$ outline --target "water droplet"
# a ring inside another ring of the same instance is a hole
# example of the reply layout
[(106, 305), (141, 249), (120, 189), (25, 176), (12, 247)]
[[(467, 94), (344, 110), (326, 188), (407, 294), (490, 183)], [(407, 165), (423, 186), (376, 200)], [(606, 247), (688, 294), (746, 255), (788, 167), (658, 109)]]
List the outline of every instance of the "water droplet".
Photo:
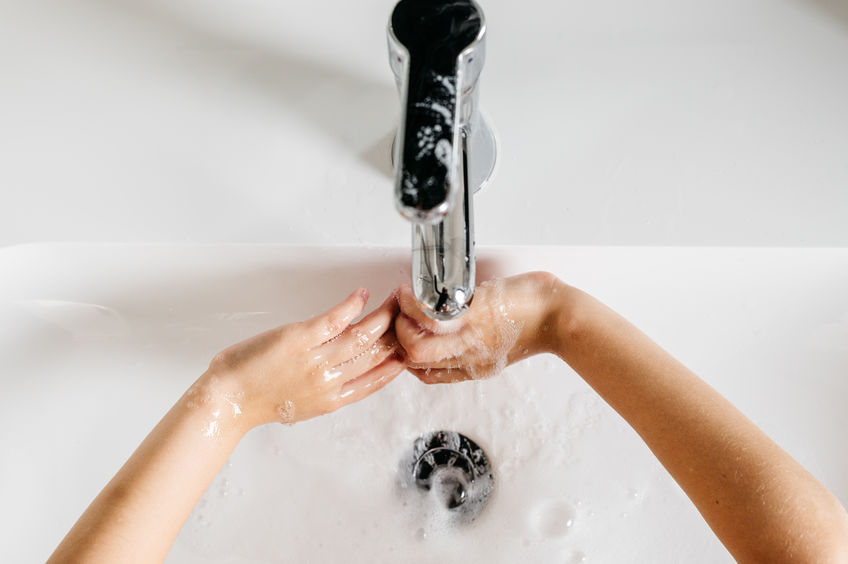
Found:
[(586, 562), (586, 558), (585, 554), (581, 551), (574, 551), (570, 556), (570, 558), (566, 560), (567, 564), (580, 564)]
[(568, 503), (563, 501), (546, 501), (536, 506), (531, 516), (531, 521), (536, 532), (543, 537), (551, 539), (560, 538), (566, 535), (573, 526), (576, 515), (576, 511), (574, 507)]

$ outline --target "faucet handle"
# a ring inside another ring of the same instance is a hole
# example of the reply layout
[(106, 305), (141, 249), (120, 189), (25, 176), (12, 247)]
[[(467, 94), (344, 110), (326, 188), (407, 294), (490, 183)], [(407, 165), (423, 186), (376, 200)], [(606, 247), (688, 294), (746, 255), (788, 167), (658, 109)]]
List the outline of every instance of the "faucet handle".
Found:
[(460, 56), (476, 41), (481, 41), (484, 30), (481, 12), (471, 0), (401, 0), (393, 11), (388, 32), (391, 62), (402, 96), (402, 120), (395, 143), (395, 178), (397, 207), (404, 216), (418, 223), (436, 223), (443, 219), (452, 205), (461, 170), (460, 155), (463, 117), (460, 113), (463, 87), (460, 83)]
[(456, 184), (451, 177), (457, 157), (456, 75), (442, 75), (431, 69), (418, 69), (417, 73), (410, 77), (409, 91), (404, 128), (400, 174), (400, 203), (405, 207), (410, 207), (423, 212), (439, 211), (445, 202), (450, 205), (451, 188)]

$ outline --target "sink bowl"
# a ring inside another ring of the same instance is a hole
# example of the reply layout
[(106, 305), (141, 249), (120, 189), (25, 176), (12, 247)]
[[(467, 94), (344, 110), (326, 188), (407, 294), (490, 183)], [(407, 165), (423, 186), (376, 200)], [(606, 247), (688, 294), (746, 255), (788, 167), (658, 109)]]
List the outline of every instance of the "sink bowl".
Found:
[[(557, 358), (541, 355), (513, 366), (494, 379), (447, 386), (426, 386), (405, 373), (378, 394), (333, 414), (293, 426), (269, 425), (249, 432), (196, 507), (168, 557), (171, 562), (438, 562), (732, 562), (689, 501), (628, 425)], [(361, 284), (370, 288), (375, 302), (409, 277), (408, 249), (314, 248), (276, 246), (157, 246), (46, 244), (0, 249), (0, 380), (4, 389), (0, 419), (2, 496), (0, 562), (44, 561), (71, 525), (164, 413), (223, 347), (273, 326), (315, 315)], [(848, 249), (618, 248), (480, 248), (480, 279), (543, 268), (590, 292), (634, 322), (737, 405), (847, 504), (848, 456), (842, 433), (848, 426)], [(460, 432), (482, 447), (491, 463), (494, 486), (487, 505), (473, 523), (446, 528), (401, 493), (399, 471), (416, 438), (441, 429)]]

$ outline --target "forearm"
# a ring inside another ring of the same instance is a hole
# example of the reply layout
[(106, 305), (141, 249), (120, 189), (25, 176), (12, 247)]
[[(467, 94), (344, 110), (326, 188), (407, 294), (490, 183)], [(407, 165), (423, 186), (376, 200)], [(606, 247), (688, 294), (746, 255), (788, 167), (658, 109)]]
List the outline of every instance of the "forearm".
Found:
[(142, 443), (116, 475), (91, 504), (50, 558), (50, 562), (151, 562), (164, 560), (170, 547), (196, 503), (227, 459), (248, 427), (240, 419), (232, 399), (212, 386), (208, 376), (203, 376), (172, 408)]
[(692, 500), (715, 533), (738, 561), (828, 561), (840, 547), (845, 559), (848, 528), (848, 518), (836, 498), (724, 398), (617, 314), (582, 292), (562, 284), (555, 322), (558, 344), (554, 350), (632, 426)]

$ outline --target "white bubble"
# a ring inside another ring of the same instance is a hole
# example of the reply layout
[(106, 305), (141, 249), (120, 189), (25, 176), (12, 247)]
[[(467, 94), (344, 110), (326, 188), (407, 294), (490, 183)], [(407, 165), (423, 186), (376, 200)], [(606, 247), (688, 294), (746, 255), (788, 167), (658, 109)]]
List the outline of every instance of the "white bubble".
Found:
[(571, 553), (570, 557), (566, 560), (567, 564), (580, 564), (586, 561), (586, 555), (581, 551), (575, 551)]
[(283, 403), (277, 406), (277, 412), (281, 422), (284, 424), (289, 425), (293, 424), (295, 419), (295, 404), (290, 400), (288, 400)]
[(221, 436), (221, 430), (217, 420), (213, 420), (208, 422), (204, 430), (203, 435), (210, 438), (217, 438)]
[(533, 528), (541, 537), (548, 539), (556, 539), (565, 536), (571, 529), (576, 518), (576, 510), (572, 505), (564, 501), (558, 500), (552, 501), (545, 501), (536, 505), (532, 512), (530, 517)]

